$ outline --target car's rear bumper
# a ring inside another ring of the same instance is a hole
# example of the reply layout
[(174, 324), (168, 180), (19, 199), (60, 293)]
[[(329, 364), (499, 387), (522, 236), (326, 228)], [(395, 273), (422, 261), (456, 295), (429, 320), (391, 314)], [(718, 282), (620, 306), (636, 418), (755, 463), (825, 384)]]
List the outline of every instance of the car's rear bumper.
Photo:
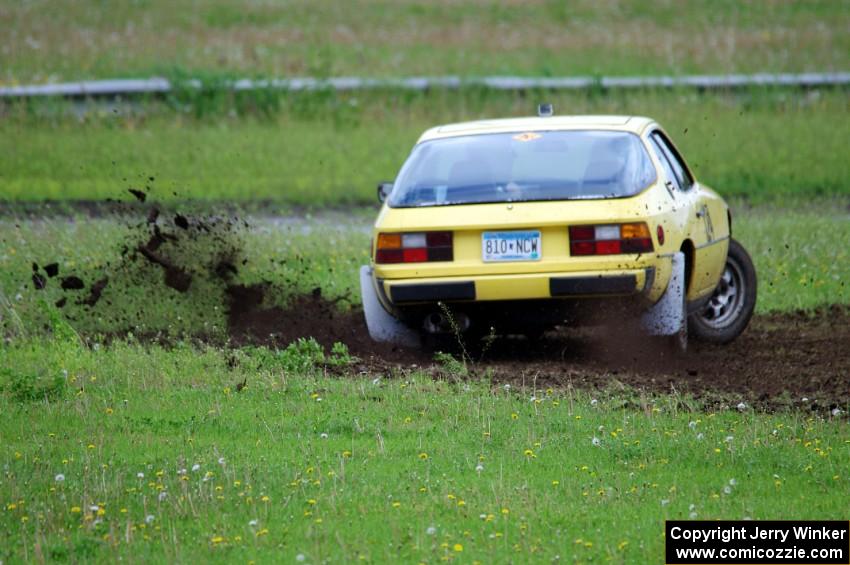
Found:
[(384, 299), (392, 306), (440, 302), (529, 300), (552, 298), (612, 297), (645, 294), (650, 301), (649, 292), (656, 281), (656, 268), (649, 267), (643, 269), (577, 273), (544, 273), (463, 277), (442, 277), (438, 278), (378, 280), (378, 287)]

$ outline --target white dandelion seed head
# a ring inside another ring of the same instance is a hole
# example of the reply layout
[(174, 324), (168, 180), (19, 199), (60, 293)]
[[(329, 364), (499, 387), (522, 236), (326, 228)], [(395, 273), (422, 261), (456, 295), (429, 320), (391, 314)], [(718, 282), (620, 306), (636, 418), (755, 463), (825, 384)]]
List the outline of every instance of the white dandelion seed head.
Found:
[(697, 440), (701, 440), (704, 439), (704, 434), (701, 432), (697, 434), (696, 438)]
[(804, 402), (808, 402), (809, 400), (809, 398), (807, 397), (802, 397), (801, 401)]
[(327, 433), (323, 432), (320, 434), (320, 438), (323, 439), (327, 439), (329, 437)]
[(724, 494), (731, 494), (732, 490), (731, 486), (726, 485), (723, 489)]
[(223, 457), (219, 457), (218, 460), (218, 464), (220, 465), (224, 465), (225, 463), (225, 458)]
[(670, 502), (669, 499), (662, 499), (661, 502), (661, 506), (667, 506), (669, 503)]
[(591, 442), (593, 446), (595, 446), (597, 447), (601, 445), (601, 442), (599, 438), (595, 437), (593, 437)]
[(258, 521), (257, 519), (253, 519), (248, 522), (249, 526), (254, 527), (258, 525)]
[(186, 468), (182, 468), (177, 471), (178, 476), (179, 475), (184, 475), (187, 473), (187, 469)]
[(63, 377), (63, 378), (67, 379), (67, 378), (69, 374), (67, 369), (62, 369), (61, 373)]
[(694, 511), (696, 507), (696, 505), (692, 503), (689, 506), (689, 511)]
[(479, 463), (478, 463), (475, 468), (475, 471), (479, 473), (481, 473), (484, 469), (484, 468), (483, 464)]
[(746, 403), (742, 402), (741, 402), (735, 407), (740, 411), (745, 411), (748, 407)]
[(191, 468), (192, 471), (194, 472), (198, 472), (201, 468), (200, 464), (196, 463)]
[(779, 480), (781, 478), (778, 474), (774, 474), (772, 475), (774, 479)]
[(697, 423), (694, 421), (690, 421), (688, 425), (688, 427), (692, 430), (696, 429)]
[(487, 515), (482, 513), (482, 514), (479, 515), (479, 518), (482, 520), (486, 520)]
[(529, 402), (533, 402), (537, 400), (536, 396), (534, 395), (532, 395), (529, 400), (531, 401)]
[(378, 386), (380, 383), (380, 377), (375, 377), (371, 382), (373, 385)]
[(147, 515), (145, 518), (145, 520), (146, 524), (150, 524), (155, 520), (155, 516), (153, 515)]
[(771, 432), (774, 436), (778, 435), (778, 431), (779, 430), (775, 429)]
[(511, 389), (511, 385), (509, 384), (505, 384), (503, 388), (505, 389), (503, 390), (507, 390), (506, 391)]
[(143, 472), (138, 472), (136, 475), (138, 479), (144, 479), (145, 476)]
[(166, 491), (159, 492), (158, 499), (160, 502), (165, 500), (167, 498), (168, 494)]
[(737, 484), (737, 482), (735, 478), (731, 478), (729, 481), (729, 485), (732, 486), (736, 486)]
[(594, 398), (590, 401), (590, 405), (596, 407), (598, 403), (598, 400)]
[(299, 562), (304, 562), (306, 559), (305, 555), (300, 553), (296, 555), (295, 559)]
[(92, 512), (96, 512), (99, 510), (99, 506), (95, 505), (91, 505), (89, 508), (90, 511)]
[(842, 410), (841, 409), (836, 407), (831, 412), (832, 416), (836, 417), (840, 415), (842, 412)]
[(19, 302), (23, 299), (23, 295), (21, 293), (17, 293), (15, 296), (15, 300)]
[(429, 526), (426, 530), (426, 534), (429, 535), (435, 535), (437, 531), (437, 528), (434, 526)]
[(692, 520), (697, 518), (698, 516), (697, 512), (693, 511), (689, 513), (689, 518)]
[(734, 439), (734, 436), (730, 435), (728, 437), (727, 435), (724, 441), (727, 443), (731, 443)]
[(55, 476), (55, 482), (60, 483), (64, 482), (65, 480), (65, 475), (60, 473)]

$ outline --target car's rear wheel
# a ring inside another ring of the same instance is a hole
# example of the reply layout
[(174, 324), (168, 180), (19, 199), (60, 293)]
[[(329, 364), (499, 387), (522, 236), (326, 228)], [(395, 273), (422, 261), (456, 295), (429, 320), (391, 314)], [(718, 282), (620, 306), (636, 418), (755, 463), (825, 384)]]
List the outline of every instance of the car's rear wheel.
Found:
[(757, 296), (757, 279), (755, 269), (749, 254), (737, 241), (730, 239), (726, 263), (720, 280), (712, 296), (703, 308), (689, 317), (689, 329), (692, 336), (703, 341), (721, 344), (730, 342), (739, 336), (747, 326), (753, 314)]

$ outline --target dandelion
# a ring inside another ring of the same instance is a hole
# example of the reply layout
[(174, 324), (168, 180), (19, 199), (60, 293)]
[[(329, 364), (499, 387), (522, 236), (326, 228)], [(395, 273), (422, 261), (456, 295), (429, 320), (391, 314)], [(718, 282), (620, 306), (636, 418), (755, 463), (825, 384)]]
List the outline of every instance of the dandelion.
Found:
[(74, 506), (70, 508), (70, 512), (76, 514), (78, 514), (82, 512), (81, 507), (77, 506)]
[(600, 445), (601, 447), (601, 442), (599, 438), (595, 437), (593, 437), (591, 442), (593, 446), (599, 447)]
[(430, 526), (426, 529), (426, 534), (432, 536), (436, 534), (437, 530), (437, 529), (434, 525)]
[(90, 511), (92, 512), (96, 512), (99, 510), (99, 506), (95, 505), (91, 505), (89, 508)]
[(533, 458), (536, 457), (534, 453), (531, 449), (528, 449), (524, 450), (524, 455), (529, 458)]
[(748, 406), (747, 405), (746, 403), (742, 402), (740, 402), (736, 407), (738, 410), (742, 412), (746, 410)]
[(459, 543), (455, 543), (453, 547), (453, 550), (456, 552), (462, 552), (464, 548), (463, 549), (463, 545)]
[(166, 499), (168, 495), (166, 491), (161, 491), (158, 496), (158, 500), (161, 502), (165, 500)]
[(146, 524), (150, 524), (154, 522), (155, 518), (155, 516), (153, 515), (147, 515), (145, 518), (145, 522)]
[(729, 481), (729, 485), (734, 487), (735, 486), (737, 485), (737, 482), (735, 478), (731, 478)]
[(841, 409), (840, 409), (836, 407), (831, 412), (832, 416), (837, 417), (842, 413)]
[(265, 503), (266, 503), (270, 501), (270, 499), (267, 495), (263, 495), (260, 500)]
[(478, 463), (475, 468), (475, 471), (479, 473), (481, 473), (484, 469), (484, 468), (483, 464), (479, 463)]
[(503, 388), (505, 389), (503, 390), (509, 391), (511, 389), (511, 385), (509, 384), (505, 384)]
[(423, 452), (422, 452), (418, 454), (419, 459), (423, 460), (423, 461), (428, 459), (429, 457), (427, 453)]
[(596, 407), (598, 404), (598, 400), (594, 398), (594, 399), (591, 400), (590, 403), (591, 406)]
[(225, 459), (224, 457), (220, 457), (218, 460), (218, 464), (220, 465), (224, 465), (225, 463)]
[(296, 555), (296, 561), (300, 562), (304, 562), (306, 559), (305, 555), (300, 553)]
[(65, 480), (65, 475), (60, 473), (55, 476), (55, 482), (60, 483), (64, 482)]
[(320, 435), (320, 438), (323, 439), (328, 439), (328, 434), (324, 432), (323, 431)]
[(704, 439), (704, 434), (701, 432), (697, 434), (696, 438), (697, 440), (701, 440)]
[(379, 386), (380, 382), (380, 377), (375, 377), (371, 382), (373, 385), (378, 386)]
[(256, 537), (259, 537), (267, 535), (269, 532), (270, 531), (266, 528), (263, 528), (256, 533)]
[(732, 490), (732, 488), (728, 485), (723, 488), (723, 490), (724, 494), (728, 495), (731, 494)]
[(731, 443), (734, 439), (735, 438), (731, 435), (728, 436), (727, 435), (724, 441), (727, 443)]
[(688, 426), (691, 430), (695, 430), (697, 425), (698, 424), (694, 421), (690, 421), (688, 425)]
[(197, 472), (199, 471), (201, 467), (200, 464), (195, 463), (191, 468), (192, 472)]
[(669, 503), (670, 502), (669, 499), (662, 499), (661, 502), (661, 506), (667, 506)]
[(144, 479), (145, 476), (143, 472), (138, 472), (136, 475), (138, 479)]
[(254, 527), (258, 525), (258, 520), (256, 519), (251, 519), (248, 524), (250, 527)]
[(697, 518), (698, 516), (697, 512), (693, 511), (689, 513), (689, 518), (692, 520)]

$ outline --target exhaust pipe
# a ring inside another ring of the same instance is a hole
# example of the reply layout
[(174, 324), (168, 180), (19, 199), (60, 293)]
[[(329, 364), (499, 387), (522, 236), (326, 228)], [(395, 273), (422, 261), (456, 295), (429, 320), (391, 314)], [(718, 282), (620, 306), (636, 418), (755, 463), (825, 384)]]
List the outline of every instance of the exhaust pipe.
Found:
[(451, 320), (444, 312), (436, 311), (425, 316), (423, 323), (423, 329), (430, 334), (435, 334), (452, 333), (456, 327), (458, 331), (464, 332), (470, 327), (471, 321), (468, 315), (464, 313), (451, 313)]

